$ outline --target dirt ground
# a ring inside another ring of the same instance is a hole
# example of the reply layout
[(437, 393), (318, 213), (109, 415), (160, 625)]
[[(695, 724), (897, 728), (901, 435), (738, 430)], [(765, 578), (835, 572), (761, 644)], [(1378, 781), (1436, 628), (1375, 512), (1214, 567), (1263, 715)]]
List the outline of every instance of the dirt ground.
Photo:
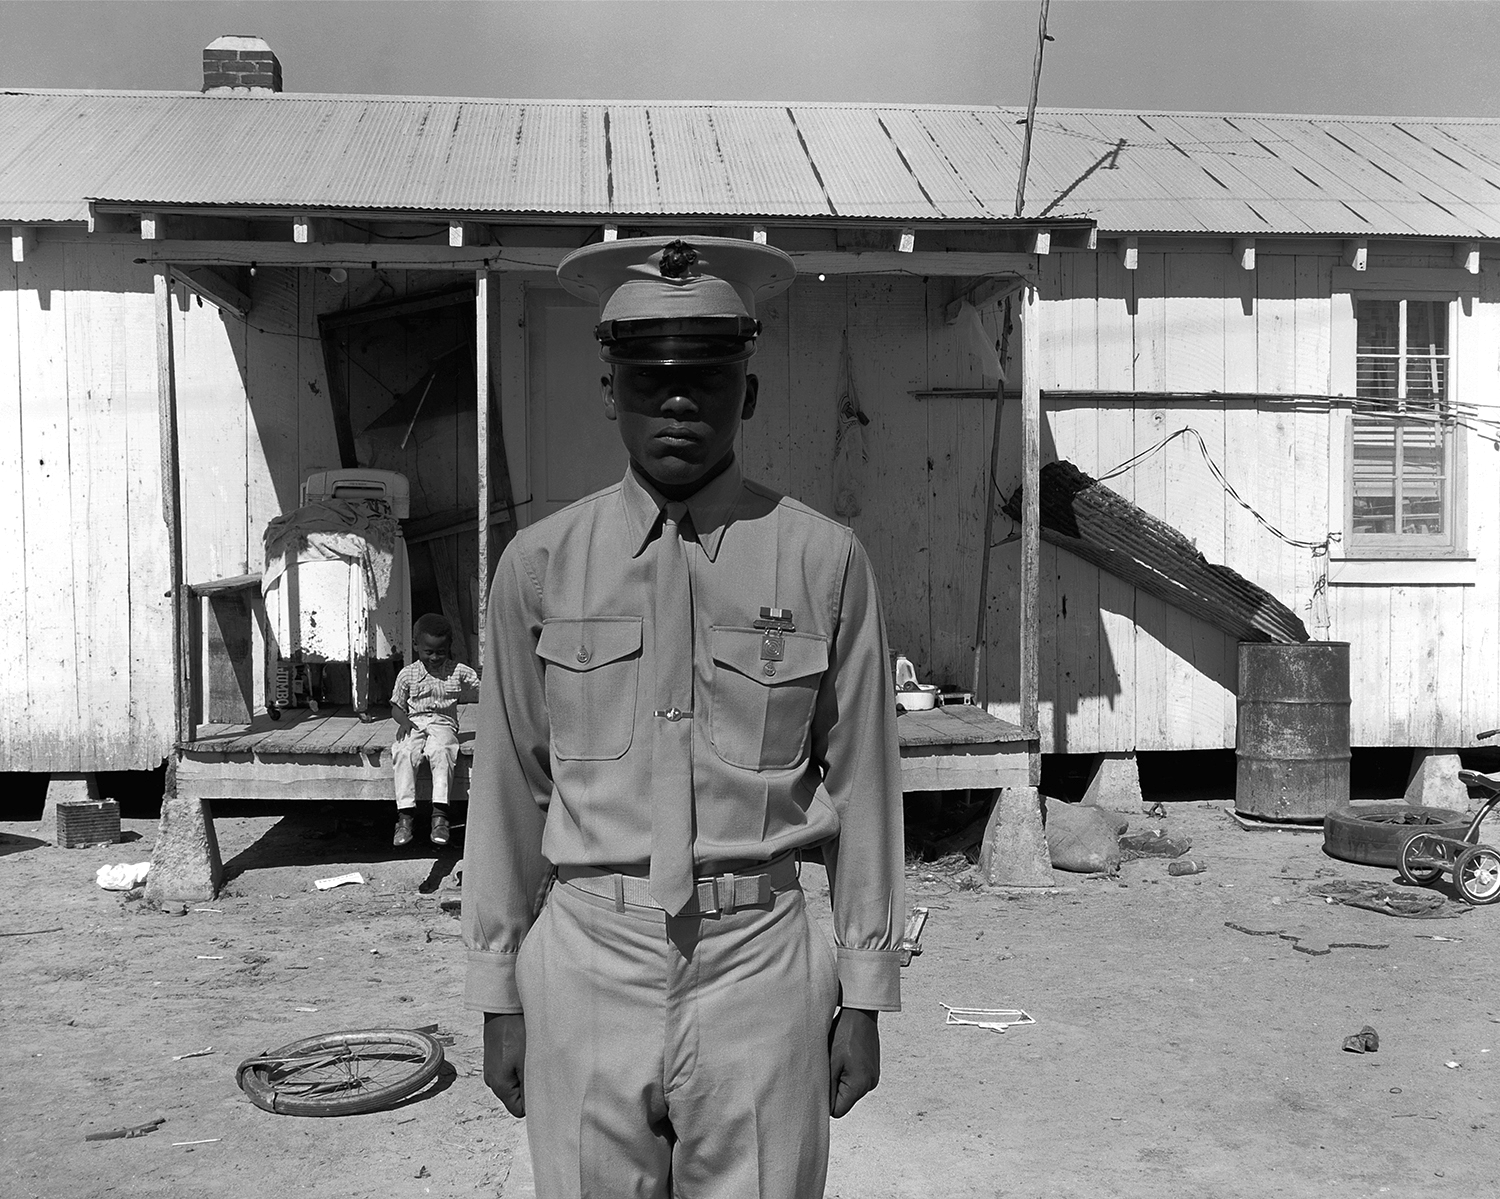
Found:
[[(883, 1018), (884, 1072), (880, 1088), (834, 1128), (828, 1195), (842, 1199), (927, 1197), (1420, 1196), (1497, 1193), (1500, 1087), (1500, 907), (1468, 910), (1455, 919), (1407, 920), (1323, 902), (1308, 890), (1329, 878), (1392, 880), (1395, 872), (1334, 862), (1321, 853), (1321, 835), (1240, 831), (1219, 802), (1171, 802), (1165, 819), (1133, 822), (1190, 837), (1207, 873), (1173, 878), (1160, 858), (1127, 862), (1117, 878), (1061, 875), (1057, 893), (1006, 894), (973, 889), (955, 868), (918, 864), (909, 875), (910, 901), (930, 908), (923, 953), (905, 973), (905, 1011)], [(0, 824), (0, 962), (7, 1035), (0, 1057), (0, 1193), (10, 1197), (473, 1196), (512, 1199), (533, 1195), (523, 1129), (482, 1086), (477, 1017), (461, 1008), (462, 958), (455, 919), (442, 909), (456, 855), (389, 850), (387, 812), (366, 806), (222, 806), (215, 821), (230, 879), (220, 899), (175, 917), (94, 885), (99, 865), (149, 859), (155, 821), (126, 820), (131, 843), (65, 851), (36, 840), (36, 824)], [(253, 1107), (234, 1086), (235, 1065), (246, 1056), (323, 1030), (436, 1024), (455, 1037), (435, 1089), (392, 1111), (330, 1120), (276, 1116)], [(1037, 1023), (1000, 1033), (945, 1025), (943, 1004), (1026, 1009)], [(1277, 936), (1253, 936), (1225, 925), (1298, 934), (1308, 946), (1346, 940), (1385, 948), (1339, 948), (1315, 957)], [(84, 1134), (159, 1117), (166, 1123), (142, 1139), (84, 1142)], [(1378, 1054), (1343, 1053), (1342, 1038), (1369, 1023), (1381, 1034)], [(819, 919), (829, 918), (823, 875), (808, 867), (803, 879)], [(358, 869), (369, 883), (318, 893), (313, 879)]]

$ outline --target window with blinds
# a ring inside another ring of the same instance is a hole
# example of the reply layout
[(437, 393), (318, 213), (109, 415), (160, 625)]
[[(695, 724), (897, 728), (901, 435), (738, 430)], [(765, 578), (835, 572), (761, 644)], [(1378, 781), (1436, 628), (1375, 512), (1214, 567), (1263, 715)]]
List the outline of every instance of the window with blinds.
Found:
[(1348, 547), (1352, 551), (1385, 551), (1405, 553), (1443, 553), (1455, 548), (1454, 475), (1454, 423), (1449, 394), (1449, 303), (1441, 300), (1356, 299), (1355, 304), (1357, 398), (1352, 419), (1351, 503)]

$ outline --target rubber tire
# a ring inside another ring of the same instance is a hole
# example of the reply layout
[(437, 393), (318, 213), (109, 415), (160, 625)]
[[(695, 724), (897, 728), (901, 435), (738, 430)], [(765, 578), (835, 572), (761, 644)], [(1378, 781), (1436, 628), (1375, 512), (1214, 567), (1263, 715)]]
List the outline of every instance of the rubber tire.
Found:
[(1439, 868), (1417, 868), (1409, 865), (1408, 861), (1414, 852), (1413, 847), (1426, 838), (1428, 834), (1421, 832), (1407, 836), (1402, 842), (1398, 860), (1398, 873), (1403, 881), (1412, 885), (1425, 885), (1434, 881), (1442, 875), (1443, 871)]
[(1446, 809), (1419, 806), (1398, 801), (1389, 803), (1361, 804), (1358, 808), (1342, 806), (1328, 813), (1324, 821), (1324, 853), (1340, 860), (1366, 865), (1399, 868), (1401, 846), (1414, 830), (1418, 830), (1462, 840), (1468, 828), (1468, 821), (1462, 813)]
[[(425, 1088), (437, 1075), (445, 1059), (441, 1044), (428, 1034), (410, 1030), (385, 1028), (358, 1030), (320, 1035), (293, 1042), (246, 1060), (238, 1067), (236, 1079), (238, 1085), (257, 1107), (278, 1114), (319, 1117), (360, 1114), (385, 1108)], [(260, 1064), (264, 1059), (310, 1054), (353, 1046), (396, 1047), (418, 1051), (424, 1056), (411, 1073), (384, 1086), (327, 1098), (314, 1098), (278, 1094), (266, 1068)]]
[(1479, 860), (1488, 858), (1487, 867), (1500, 872), (1500, 853), (1487, 846), (1477, 846), (1460, 854), (1455, 862), (1453, 874), (1455, 887), (1466, 902), (1478, 906), (1493, 904), (1500, 900), (1500, 879), (1489, 891), (1477, 891), (1472, 888), (1466, 873)]

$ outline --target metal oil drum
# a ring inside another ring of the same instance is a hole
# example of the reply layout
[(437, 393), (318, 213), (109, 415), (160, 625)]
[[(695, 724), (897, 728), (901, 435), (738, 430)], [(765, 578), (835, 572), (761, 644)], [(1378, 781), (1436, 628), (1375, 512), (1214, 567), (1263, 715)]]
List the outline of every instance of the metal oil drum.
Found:
[(1320, 823), (1329, 811), (1350, 801), (1350, 644), (1344, 641), (1283, 644), (1240, 642), (1238, 649), (1238, 668), (1236, 810), (1245, 816), (1267, 820)]

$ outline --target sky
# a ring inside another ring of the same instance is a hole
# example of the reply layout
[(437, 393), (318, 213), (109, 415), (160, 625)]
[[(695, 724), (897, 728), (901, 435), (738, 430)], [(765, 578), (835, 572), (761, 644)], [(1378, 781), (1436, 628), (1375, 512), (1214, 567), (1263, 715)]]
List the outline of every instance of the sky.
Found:
[[(1025, 105), (1041, 0), (261, 0), (0, 0), (0, 87), (199, 90), (202, 48), (218, 34), (259, 34), (278, 52), (287, 91), (522, 98), (864, 101)], [(1484, 0), (1052, 0), (1040, 98), (1042, 106), (1409, 116), (1500, 116), (1500, 1)]]

